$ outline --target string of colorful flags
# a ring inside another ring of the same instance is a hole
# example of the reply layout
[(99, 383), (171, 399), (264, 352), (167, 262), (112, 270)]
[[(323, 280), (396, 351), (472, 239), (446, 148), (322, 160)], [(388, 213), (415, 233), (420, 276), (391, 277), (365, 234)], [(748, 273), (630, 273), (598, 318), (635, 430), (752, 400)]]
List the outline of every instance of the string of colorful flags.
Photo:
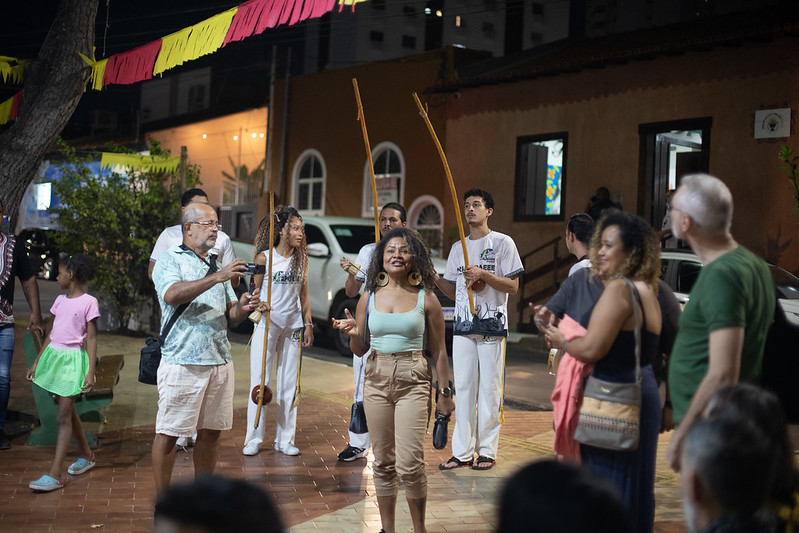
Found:
[[(215, 52), (230, 43), (236, 42), (284, 24), (292, 25), (305, 20), (319, 17), (331, 11), (338, 3), (340, 12), (346, 5), (354, 9), (356, 4), (367, 0), (250, 0), (242, 4), (157, 40), (108, 58), (96, 61), (80, 54), (92, 69), (89, 85), (93, 90), (101, 90), (111, 84), (131, 84), (150, 79), (184, 63)], [(10, 80), (14, 83), (22, 83), (24, 60), (0, 56), (0, 75), (4, 81)], [(22, 97), (22, 91), (0, 104), (0, 125), (16, 119)]]
[(133, 171), (158, 172), (171, 172), (176, 170), (180, 163), (180, 156), (159, 156), (122, 153), (101, 152), (101, 158), (100, 169), (107, 168), (121, 167)]

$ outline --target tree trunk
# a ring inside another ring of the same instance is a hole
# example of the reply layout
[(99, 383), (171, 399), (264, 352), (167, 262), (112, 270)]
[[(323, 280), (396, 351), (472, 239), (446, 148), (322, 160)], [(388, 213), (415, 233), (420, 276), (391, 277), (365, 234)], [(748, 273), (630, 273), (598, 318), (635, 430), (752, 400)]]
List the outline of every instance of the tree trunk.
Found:
[(11, 217), (11, 231), (15, 227), (20, 203), (26, 189), (33, 179), (43, 157), (51, 148), (72, 115), (80, 100), (90, 73), (90, 67), (79, 57), (78, 52), (91, 58), (94, 41), (94, 23), (99, 3), (95, 0), (61, 0), (58, 11), (36, 60), (27, 65), (24, 73), (23, 100), (17, 121), (0, 136), (0, 200), (3, 204), (5, 213)]

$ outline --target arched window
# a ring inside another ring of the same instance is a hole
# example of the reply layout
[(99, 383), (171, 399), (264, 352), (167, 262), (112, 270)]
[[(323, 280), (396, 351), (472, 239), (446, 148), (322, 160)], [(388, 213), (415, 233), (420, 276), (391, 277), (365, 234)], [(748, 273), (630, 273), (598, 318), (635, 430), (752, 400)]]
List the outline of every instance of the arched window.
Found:
[(408, 210), (408, 222), (410, 227), (418, 231), (425, 240), (431, 250), (431, 254), (435, 257), (441, 257), (443, 245), (443, 215), (444, 211), (442, 206), (438, 199), (433, 196), (426, 195), (418, 198), (413, 202)]
[(326, 167), (320, 152), (313, 149), (308, 149), (301, 154), (294, 167), (293, 174), (294, 185), (293, 190), (293, 204), (301, 213), (306, 214), (324, 215), (326, 179)]
[[(374, 148), (372, 154), (377, 192), (377, 198), (378, 208), (390, 202), (402, 203), (404, 198), (404, 188), (405, 166), (401, 151), (394, 143), (384, 142)], [(373, 212), (371, 182), (368, 168), (365, 164), (364, 171), (362, 213), (362, 217), (374, 217)]]

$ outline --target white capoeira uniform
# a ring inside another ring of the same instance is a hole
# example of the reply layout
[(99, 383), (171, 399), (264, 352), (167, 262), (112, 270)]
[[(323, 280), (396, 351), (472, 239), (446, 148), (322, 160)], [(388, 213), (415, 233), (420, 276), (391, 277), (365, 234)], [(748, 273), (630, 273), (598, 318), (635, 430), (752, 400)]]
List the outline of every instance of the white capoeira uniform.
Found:
[[(275, 446), (281, 448), (294, 444), (296, 426), (297, 408), (293, 404), (298, 381), (298, 371), (303, 322), (299, 295), (303, 280), (302, 274), (294, 277), (290, 276), (291, 257), (285, 258), (273, 249), (271, 311), (266, 360), (265, 381), (269, 385), (275, 358), (277, 358), (277, 370), (273, 393), (272, 405), (276, 407), (276, 422)], [(261, 383), (261, 375), (264, 333), (266, 319), (265, 315), (255, 327), (250, 352), (250, 390)], [(258, 429), (254, 428), (257, 405), (249, 400), (247, 415), (247, 429), (244, 445), (256, 443), (260, 446), (264, 441), (266, 413), (266, 404), (262, 409)], [(261, 295), (266, 295), (268, 279), (264, 276), (261, 291)]]
[[(447, 281), (456, 283), (455, 314), (453, 344), (453, 378), (455, 393), (455, 424), (452, 441), (453, 456), (461, 461), (471, 461), (475, 454), (496, 459), (501, 422), (499, 417), (503, 407), (504, 381), (504, 368), (507, 332), (507, 310), (508, 294), (494, 289), (487, 284), (480, 292), (474, 292), (475, 316), (471, 313), (465, 281), (462, 272), (464, 265), (462, 245), (457, 241), (450, 251), (444, 276)], [(478, 266), (497, 276), (512, 278), (524, 272), (520, 257), (512, 237), (492, 230), (488, 235), (478, 240), (466, 239), (470, 265)]]
[[(364, 374), (366, 361), (371, 351), (370, 349), (361, 358), (353, 353), (353, 376), (355, 388), (354, 398), (353, 402), (363, 401)], [(365, 283), (366, 279), (366, 273), (371, 262), (375, 247), (375, 243), (370, 243), (363, 246), (359, 252), (355, 262), (362, 266), (355, 278), (358, 282)], [(349, 446), (366, 450), (370, 449), (371, 443), (369, 433), (357, 434), (349, 431)]]

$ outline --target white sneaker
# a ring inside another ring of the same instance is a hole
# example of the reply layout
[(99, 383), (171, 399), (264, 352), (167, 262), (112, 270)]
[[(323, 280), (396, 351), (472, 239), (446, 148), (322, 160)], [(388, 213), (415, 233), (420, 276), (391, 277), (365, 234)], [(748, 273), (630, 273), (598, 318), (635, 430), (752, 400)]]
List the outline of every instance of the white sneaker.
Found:
[(287, 445), (281, 446), (276, 443), (275, 445), (275, 449), (288, 456), (296, 456), (300, 454), (299, 448), (290, 443), (285, 444)]
[(259, 454), (259, 444), (255, 442), (252, 442), (244, 446), (242, 453), (246, 456), (253, 456)]

